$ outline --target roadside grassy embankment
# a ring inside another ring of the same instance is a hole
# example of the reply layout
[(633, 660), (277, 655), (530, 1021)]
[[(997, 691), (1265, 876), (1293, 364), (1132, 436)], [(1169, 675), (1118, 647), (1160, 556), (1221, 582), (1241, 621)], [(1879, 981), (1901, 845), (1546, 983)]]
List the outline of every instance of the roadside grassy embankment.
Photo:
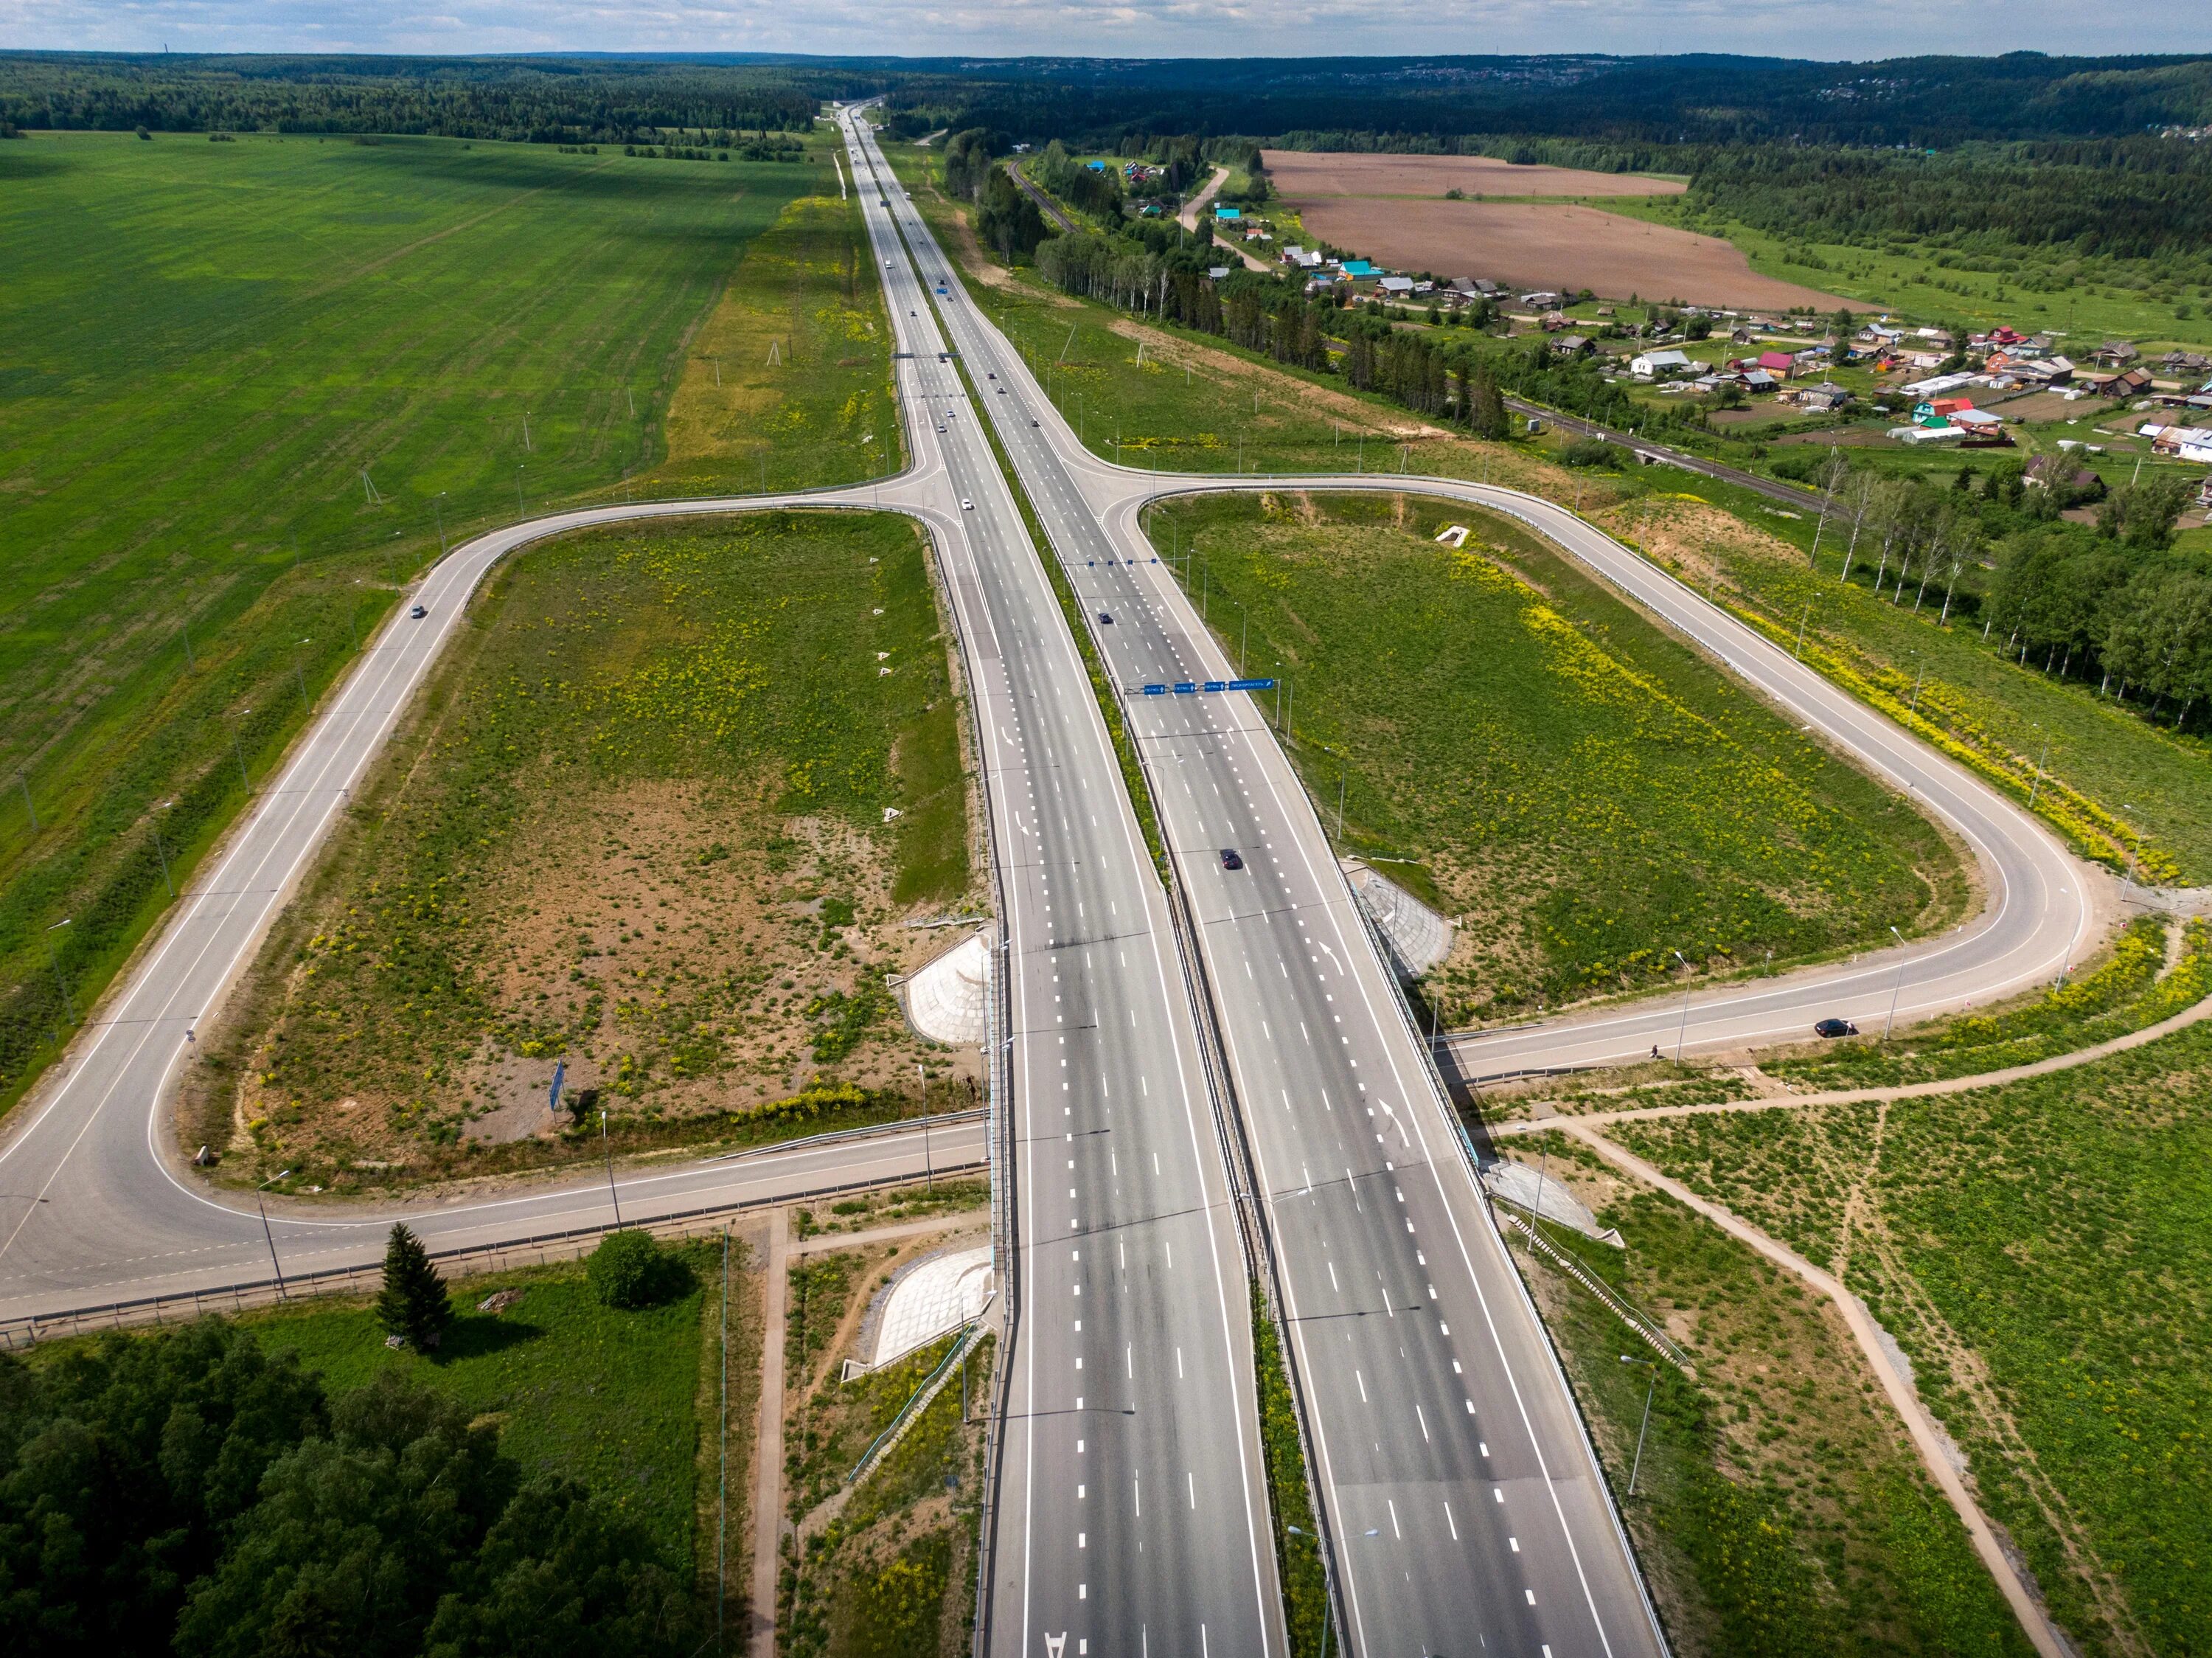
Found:
[(1773, 639), (1794, 649), (1802, 628), (1804, 660), (1856, 696), (1960, 758), (2045, 819), (2084, 853), (2150, 881), (2212, 881), (2212, 801), (2203, 741), (2179, 737), (2098, 698), (2094, 687), (2063, 681), (2008, 662), (1973, 629), (1944, 619), (1940, 582), (1910, 606), (1842, 579), (1846, 556), (1863, 574), (1880, 552), (1873, 535), (1862, 535), (1856, 548), (1848, 516), (1838, 511), (1822, 527), (1818, 498), (1810, 496), (1794, 518), (1734, 486), (1664, 468), (1663, 486), (1593, 514), (1594, 520), (1702, 592), (1709, 588)]
[[(663, 453), (662, 411), (684, 369), (687, 338), (749, 242), (803, 192), (834, 187), (822, 138), (805, 163), (687, 163), (482, 142), (246, 135), (220, 144), (167, 135), (46, 133), (0, 150), (0, 1107), (16, 1100), (168, 903), (167, 878), (183, 881), (270, 769), (324, 688), (349, 666), (411, 576), (447, 540), (611, 486)], [(857, 448), (838, 475), (869, 471)]]
[(1954, 1096), (1617, 1125), (1611, 1137), (1843, 1278), (1912, 1357), (1923, 1399), (1966, 1452), (1982, 1503), (2029, 1563), (2059, 1622), (2087, 1652), (2192, 1651), (2212, 1632), (2212, 1523), (2200, 1495), (2212, 1482), (2207, 1411), (2212, 1408), (2212, 1033), (2201, 1025), (2078, 1070)]
[(1666, 1198), (1626, 1187), (1588, 1150), (1555, 1135), (1516, 1145), (1516, 1155), (1574, 1191), (1626, 1240), (1619, 1251), (1546, 1222), (1546, 1239), (1667, 1331), (1692, 1359), (1693, 1375), (1670, 1365), (1597, 1299), (1513, 1231), (1509, 1234), (1557, 1344), (1675, 1650), (1685, 1654), (1765, 1655), (1898, 1653), (2023, 1655), (2031, 1649), (1953, 1512), (1928, 1477), (1837, 1315), (1777, 1267)]
[[(939, 1110), (968, 1102), (973, 1065), (907, 1033), (883, 977), (916, 966), (935, 936), (902, 926), (916, 908), (973, 904), (963, 741), (924, 539), (902, 518), (780, 514), (581, 533), (528, 550), (492, 575), (453, 647), (349, 813), (318, 871), (278, 924), (189, 1078), (182, 1116), (187, 1140), (213, 1145), (250, 1182), (291, 1167), (288, 1189), (352, 1190), (594, 1155), (598, 1106), (635, 1145), (769, 1137), (901, 1114), (925, 1065)], [(557, 1130), (546, 1095), (556, 1061), (565, 1061), (570, 1127)]]
[[(1212, 497), (1163, 505), (1151, 515), (1154, 546), (1183, 568), (1193, 595), (1223, 609), (1223, 647), (1251, 673), (1286, 678), (1292, 754), (1329, 824), (1341, 789), (1344, 850), (1394, 861), (1378, 866), (1467, 922), (1431, 990), (1449, 1021), (1483, 1021), (1656, 982), (1677, 967), (1676, 949), (1701, 972), (1744, 969), (1843, 951), (1905, 930), (1947, 926), (1964, 911), (1970, 888), (1955, 852), (1933, 826), (1517, 525), (1454, 503), (1409, 497)], [(1457, 550), (1431, 539), (1455, 523), (1473, 531)]]
[(984, 1337), (889, 1448), (879, 1452), (857, 1481), (849, 1478), (878, 1438), (891, 1429), (917, 1391), (943, 1371), (962, 1337), (949, 1335), (848, 1382), (838, 1379), (866, 1309), (899, 1263), (935, 1247), (925, 1240), (896, 1251), (878, 1246), (812, 1258), (793, 1267), (787, 1352), (787, 1508), (799, 1539), (785, 1542), (779, 1588), (779, 1645), (786, 1658), (934, 1658), (964, 1652), (971, 1645), (985, 1418), (996, 1338)]

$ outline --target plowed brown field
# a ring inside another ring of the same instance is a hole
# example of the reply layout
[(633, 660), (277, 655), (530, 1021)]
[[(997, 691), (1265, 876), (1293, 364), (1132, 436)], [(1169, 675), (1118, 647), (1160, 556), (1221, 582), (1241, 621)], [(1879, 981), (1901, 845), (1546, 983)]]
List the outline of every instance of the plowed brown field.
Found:
[(1731, 308), (1778, 309), (1808, 305), (1831, 310), (1848, 304), (1843, 299), (1755, 273), (1743, 253), (1727, 241), (1571, 204), (1530, 204), (1346, 197), (1291, 198), (1312, 235), (1393, 269), (1432, 272), (1441, 277), (1485, 277), (1516, 288), (1546, 288)]
[(1516, 165), (1491, 157), (1353, 154), (1267, 150), (1262, 155), (1279, 194), (1294, 201), (1329, 195), (1364, 196), (1389, 195), (1439, 196), (1455, 186), (1471, 196), (1648, 196), (1680, 194), (1686, 187), (1682, 182), (1631, 174), (1607, 174), (1539, 165)]

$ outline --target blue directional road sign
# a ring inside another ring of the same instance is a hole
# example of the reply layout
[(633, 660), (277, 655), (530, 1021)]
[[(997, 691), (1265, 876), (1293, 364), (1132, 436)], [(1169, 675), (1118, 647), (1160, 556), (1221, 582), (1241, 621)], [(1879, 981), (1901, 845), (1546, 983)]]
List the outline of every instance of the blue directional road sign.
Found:
[(1274, 689), (1276, 682), (1273, 678), (1242, 679), (1228, 681), (1227, 689), (1231, 691), (1262, 691)]
[(558, 1111), (565, 1077), (565, 1061), (558, 1061), (550, 1087), (549, 1102), (549, 1110), (556, 1114)]

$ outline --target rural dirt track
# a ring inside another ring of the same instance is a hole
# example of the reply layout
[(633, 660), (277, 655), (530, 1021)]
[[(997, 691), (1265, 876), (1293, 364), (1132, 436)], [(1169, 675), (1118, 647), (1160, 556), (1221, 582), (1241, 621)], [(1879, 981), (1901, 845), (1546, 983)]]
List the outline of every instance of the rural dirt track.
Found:
[(1330, 196), (1302, 198), (1285, 186), (1282, 195), (1297, 206), (1306, 228), (1318, 238), (1395, 268), (1449, 277), (1484, 276), (1512, 286), (1589, 290), (1607, 297), (1642, 296), (1726, 307), (1777, 310), (1807, 305), (1832, 311), (1846, 301), (1753, 272), (1743, 253), (1723, 241), (1576, 204), (1407, 199), (1402, 198)]
[(1516, 165), (1493, 157), (1355, 154), (1267, 150), (1262, 156), (1279, 194), (1295, 199), (1331, 195), (1365, 196), (1402, 195), (1440, 197), (1446, 189), (1456, 187), (1472, 196), (1661, 196), (1683, 193), (1686, 186), (1681, 182), (1639, 174), (1602, 173), (1540, 165)]

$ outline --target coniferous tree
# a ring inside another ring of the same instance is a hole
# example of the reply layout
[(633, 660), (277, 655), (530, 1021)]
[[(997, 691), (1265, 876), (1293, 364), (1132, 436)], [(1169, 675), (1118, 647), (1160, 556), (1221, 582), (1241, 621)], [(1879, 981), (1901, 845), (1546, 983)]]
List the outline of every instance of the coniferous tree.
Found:
[(447, 1288), (418, 1238), (403, 1223), (396, 1223), (392, 1231), (384, 1265), (383, 1284), (375, 1305), (378, 1319), (389, 1334), (402, 1337), (420, 1351), (435, 1350), (453, 1315)]

